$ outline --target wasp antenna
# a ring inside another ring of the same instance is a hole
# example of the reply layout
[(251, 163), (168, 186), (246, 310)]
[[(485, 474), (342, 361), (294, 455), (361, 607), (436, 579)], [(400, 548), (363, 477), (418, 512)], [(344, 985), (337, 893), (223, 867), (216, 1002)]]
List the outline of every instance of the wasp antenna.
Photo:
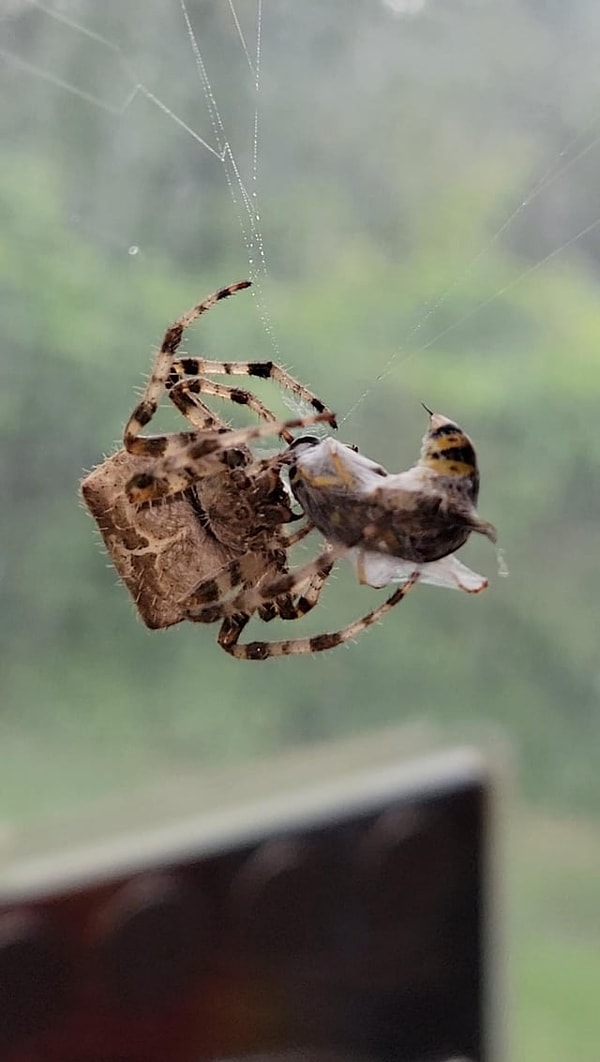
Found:
[(420, 403), (425, 410), (430, 416), (434, 415), (432, 410), (423, 402)]

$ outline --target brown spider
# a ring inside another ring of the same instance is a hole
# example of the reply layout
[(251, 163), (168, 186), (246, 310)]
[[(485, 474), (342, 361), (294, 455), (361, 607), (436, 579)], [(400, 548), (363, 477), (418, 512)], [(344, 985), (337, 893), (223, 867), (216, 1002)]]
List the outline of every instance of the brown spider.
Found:
[[(285, 620), (297, 619), (313, 608), (341, 550), (329, 545), (311, 562), (290, 572), (287, 551), (313, 529), (309, 522), (294, 533), (285, 532), (283, 525), (297, 519), (280, 475), (290, 451), (258, 461), (247, 445), (253, 438), (279, 434), (288, 444), (294, 440), (290, 430), (324, 420), (335, 426), (335, 417), (321, 401), (274, 362), (227, 362), (176, 356), (185, 328), (221, 300), (250, 285), (245, 281), (220, 289), (187, 312), (167, 329), (142, 398), (129, 418), (124, 433), (124, 448), (105, 461), (83, 480), (81, 488), (86, 505), (97, 522), (114, 565), (132, 595), (143, 621), (151, 628), (167, 627), (183, 620), (204, 623), (221, 622), (217, 643), (236, 658), (259, 660), (274, 656), (320, 652), (352, 639), (401, 600), (416, 580), (408, 579), (388, 600), (338, 632), (282, 641), (239, 644), (239, 637), (253, 614), (266, 621), (278, 617)], [(247, 375), (271, 379), (317, 411), (312, 416), (281, 422), (252, 392), (214, 382), (208, 374)], [(266, 423), (260, 427), (231, 429), (205, 405), (201, 395), (217, 396), (249, 407)], [(147, 437), (140, 434), (156, 412), (164, 390), (194, 430)]]

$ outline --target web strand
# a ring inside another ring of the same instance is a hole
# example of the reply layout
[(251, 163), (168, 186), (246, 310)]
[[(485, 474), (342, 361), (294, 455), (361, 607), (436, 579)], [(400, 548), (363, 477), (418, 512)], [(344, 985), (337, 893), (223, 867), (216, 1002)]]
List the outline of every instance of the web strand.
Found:
[(279, 351), (266, 305), (261, 281), (268, 276), (266, 252), (257, 205), (257, 180), (258, 176), (260, 71), (262, 39), (262, 0), (257, 0), (257, 21), (255, 57), (253, 62), (233, 1), (229, 0), (229, 8), (240, 44), (252, 75), (255, 95), (252, 154), (251, 193), (247, 189), (225, 128), (213, 89), (185, 1), (180, 0), (180, 6), (206, 104), (214, 140), (212, 144), (182, 118), (138, 77), (118, 44), (38, 0), (31, 0), (31, 5), (50, 18), (109, 52), (115, 57), (125, 78), (130, 82), (131, 89), (121, 102), (111, 103), (5, 49), (0, 49), (0, 57), (17, 68), (80, 99), (85, 103), (121, 118), (138, 97), (143, 97), (180, 128), (202, 148), (221, 163), (246, 251), (250, 276), (253, 281), (253, 296), (263, 328), (277, 356)]
[[(179, 0), (210, 118), (217, 147), (247, 253), (250, 277), (253, 282), (253, 295), (261, 323), (278, 360), (280, 353), (266, 305), (261, 280), (268, 275), (266, 255), (257, 206), (257, 193), (259, 106), (261, 40), (262, 34), (262, 0), (258, 0), (256, 52), (255, 64), (248, 62), (254, 75), (255, 103), (252, 178), (253, 187), (251, 195), (247, 190), (229, 140), (226, 136), (224, 125), (195, 32), (190, 19), (185, 0)], [(250, 58), (240, 26), (237, 34), (241, 36), (245, 53)], [(236, 29), (239, 24), (235, 10), (230, 3)]]
[(239, 39), (251, 72), (256, 77), (256, 72), (252, 62), (242, 29), (232, 0), (228, 0), (230, 10)]
[(528, 267), (460, 318), (446, 327), (425, 343), (410, 352), (406, 360), (435, 345), (438, 341), (473, 317), (481, 310), (486, 307), (533, 274), (538, 271), (550, 261), (558, 256), (565, 250), (593, 231), (600, 227), (600, 216), (542, 258)]
[[(177, 114), (168, 104), (139, 79), (120, 46), (116, 43), (39, 0), (29, 0), (32, 7), (114, 55), (125, 77), (130, 82), (130, 90), (120, 103), (111, 103), (5, 49), (0, 49), (0, 56), (18, 68), (80, 99), (87, 104), (121, 118), (139, 96), (150, 103), (221, 164), (241, 233), (247, 256), (255, 303), (263, 328), (279, 360), (279, 350), (265, 303), (262, 281), (268, 277), (267, 260), (258, 207), (259, 132), (259, 113), (263, 12), (263, 0), (256, 0), (256, 37), (253, 56), (233, 1), (228, 0), (228, 6), (240, 47), (253, 80), (255, 98), (250, 191), (244, 180), (228, 137), (185, 0), (180, 0), (180, 6), (204, 97), (213, 135), (212, 144)], [(541, 176), (534, 181), (526, 195), (508, 215), (464, 268), (460, 270), (440, 296), (431, 301), (416, 323), (409, 328), (400, 346), (390, 356), (381, 370), (348, 410), (342, 421), (347, 420), (390, 373), (401, 355), (405, 360), (430, 348), (437, 342), (586, 235), (598, 227), (600, 219), (594, 221), (479, 303), (474, 308), (421, 345), (411, 350), (406, 349), (408, 343), (420, 332), (433, 316), (472, 275), (477, 266), (528, 207), (542, 194), (600, 144), (600, 133), (573, 152), (597, 125), (600, 119), (597, 113), (584, 128), (567, 142)]]
[(411, 351), (406, 352), (406, 346), (431, 318), (472, 275), (477, 266), (521, 214), (546, 190), (567, 173), (583, 158), (600, 144), (600, 134), (595, 137), (566, 162), (560, 162), (600, 120), (600, 116), (595, 115), (585, 128), (568, 141), (560, 152), (556, 160), (551, 163), (540, 177), (536, 179), (525, 197), (509, 214), (488, 240), (463, 269), (457, 275), (439, 297), (430, 303), (418, 321), (407, 331), (400, 346), (388, 359), (371, 384), (359, 396), (339, 422), (344, 423), (376, 389), (379, 383), (389, 375), (398, 358), (405, 354), (404, 361), (429, 348), (446, 334), (471, 318), (478, 312), (575, 242), (597, 227), (600, 221), (595, 221), (530, 267), (508, 284), (483, 300), (459, 320), (450, 325), (431, 340)]

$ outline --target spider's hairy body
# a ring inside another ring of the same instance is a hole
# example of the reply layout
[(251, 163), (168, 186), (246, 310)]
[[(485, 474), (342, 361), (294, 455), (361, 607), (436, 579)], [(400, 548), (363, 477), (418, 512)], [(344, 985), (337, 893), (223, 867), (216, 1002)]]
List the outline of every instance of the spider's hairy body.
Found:
[[(253, 469), (251, 451), (246, 451), (245, 460), (236, 468), (203, 477), (192, 488), (196, 507), (204, 525), (210, 532), (233, 556), (241, 554), (253, 548), (268, 547), (275, 544), (274, 537), (280, 536), (282, 526), (296, 519), (290, 504), (290, 498), (280, 478), (279, 468), (275, 466)], [(283, 545), (286, 537), (281, 536)]]
[(145, 462), (121, 449), (104, 461), (82, 481), (81, 490), (86, 505), (97, 524), (110, 557), (119, 576), (131, 594), (141, 619), (151, 629), (167, 628), (186, 619), (181, 603), (197, 584), (219, 572), (231, 559), (227, 549), (204, 527), (189, 493), (174, 496), (160, 503), (139, 508), (130, 502), (125, 491), (126, 484)]
[[(246, 280), (219, 290), (191, 309), (167, 329), (144, 392), (124, 427), (124, 447), (87, 476), (80, 487), (87, 506), (98, 525), (116, 569), (127, 586), (146, 625), (155, 629), (180, 622), (221, 623), (217, 643), (231, 655), (243, 659), (262, 660), (268, 657), (325, 651), (353, 638), (402, 600), (417, 578), (410, 575), (387, 600), (338, 632), (282, 641), (239, 644), (240, 636), (253, 614), (264, 620), (299, 618), (315, 607), (339, 552), (328, 544), (316, 558), (296, 570), (288, 570), (288, 550), (313, 529), (310, 523), (289, 534), (284, 525), (300, 518), (293, 512), (280, 473), (290, 451), (259, 461), (248, 445), (256, 438), (276, 434), (291, 444), (294, 430), (324, 420), (335, 427), (335, 415), (314, 395), (274, 362), (220, 362), (202, 358), (176, 357), (185, 328), (220, 301), (250, 285)], [(283, 423), (250, 391), (220, 384), (209, 378), (214, 374), (255, 376), (276, 381), (315, 411), (312, 415)], [(202, 395), (217, 396), (248, 407), (263, 420), (263, 426), (232, 430), (205, 404)], [(192, 429), (166, 435), (144, 436), (141, 431), (151, 422), (165, 393), (190, 424)]]
[[(129, 501), (126, 485), (145, 468), (145, 460), (120, 449), (87, 476), (80, 486), (85, 503), (95, 519), (118, 574), (131, 593), (143, 622), (151, 629), (166, 628), (187, 619), (185, 601), (200, 582), (207, 584), (206, 599), (211, 597), (210, 583), (235, 559), (248, 553), (253, 558), (247, 569), (254, 584), (281, 574), (287, 542), (281, 526), (295, 519), (289, 498), (276, 469), (267, 468), (250, 477), (240, 466), (207, 476), (187, 491), (141, 506)], [(249, 448), (239, 448), (240, 464), (250, 466), (253, 459)]]
[(333, 439), (296, 440), (290, 449), (290, 481), (293, 492), (307, 514), (329, 542), (347, 547), (360, 581), (379, 586), (403, 579), (418, 567), (423, 581), (433, 581), (471, 591), (484, 589), (488, 582), (478, 577), (466, 580), (464, 567), (453, 559), (440, 564), (464, 545), (474, 530), (495, 541), (496, 533), (492, 525), (480, 519), (476, 509), (479, 487), (479, 476), (475, 451), (471, 440), (456, 424), (440, 414), (432, 414), (418, 463), (406, 472), (394, 474)]

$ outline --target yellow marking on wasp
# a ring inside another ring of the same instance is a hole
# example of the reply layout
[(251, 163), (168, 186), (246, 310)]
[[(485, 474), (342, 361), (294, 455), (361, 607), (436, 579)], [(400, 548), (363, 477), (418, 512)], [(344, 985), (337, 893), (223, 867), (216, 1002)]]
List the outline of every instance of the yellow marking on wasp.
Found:
[(304, 479), (309, 486), (318, 488), (323, 487), (329, 487), (338, 485), (339, 481), (337, 476), (325, 475), (315, 475), (308, 473), (306, 469), (298, 469), (296, 475), (300, 478)]
[(470, 463), (462, 462), (458, 462), (454, 460), (449, 460), (442, 457), (439, 460), (431, 461), (430, 466), (438, 473), (442, 475), (468, 475), (473, 472), (474, 466)]
[(338, 474), (312, 474), (305, 468), (298, 468), (296, 474), (303, 479), (310, 487), (320, 488), (345, 486), (352, 489), (356, 484), (356, 479), (344, 464), (338, 454), (332, 453), (332, 461)]
[(347, 465), (346, 466), (338, 453), (334, 451), (332, 455), (332, 461), (339, 475), (341, 481), (348, 487), (354, 487), (357, 482), (356, 478), (350, 471)]

